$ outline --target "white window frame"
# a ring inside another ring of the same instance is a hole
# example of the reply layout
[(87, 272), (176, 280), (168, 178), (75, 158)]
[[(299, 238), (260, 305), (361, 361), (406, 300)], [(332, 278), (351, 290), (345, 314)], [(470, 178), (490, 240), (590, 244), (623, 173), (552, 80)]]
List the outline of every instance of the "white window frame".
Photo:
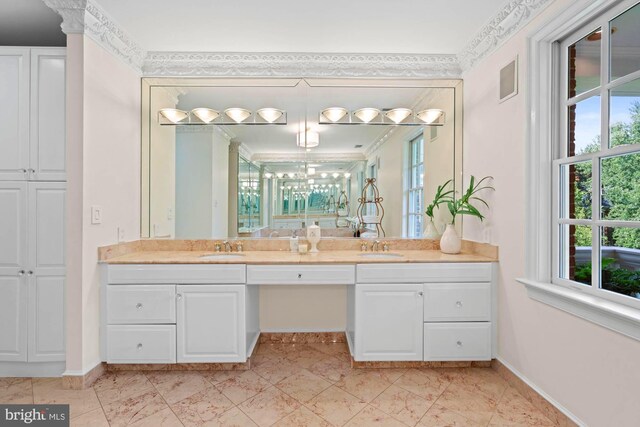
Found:
[[(406, 237), (413, 238), (420, 238), (424, 230), (421, 228), (419, 235), (415, 236), (410, 234), (412, 230), (411, 223), (412, 217), (423, 217), (423, 212), (411, 212), (411, 200), (412, 194), (418, 192), (422, 193), (422, 199), (424, 202), (424, 190), (423, 186), (415, 186), (416, 183), (413, 182), (413, 170), (419, 168), (422, 164), (424, 168), (424, 148), (425, 146), (424, 133), (420, 132), (408, 141), (407, 142), (408, 152), (406, 174), (405, 182), (406, 204)], [(422, 159), (414, 159), (413, 154), (413, 146), (420, 138), (422, 141)]]
[[(558, 236), (555, 231), (559, 206), (558, 192), (554, 186), (558, 178), (555, 173), (561, 149), (562, 133), (565, 128), (565, 93), (560, 88), (566, 65), (561, 59), (564, 54), (558, 41), (572, 38), (578, 30), (590, 25), (599, 26), (595, 23), (609, 20), (602, 15), (616, 16), (635, 4), (637, 0), (578, 0), (528, 37), (528, 51), (526, 92), (527, 104), (526, 188), (527, 200), (526, 208), (527, 218), (525, 255), (526, 259), (525, 277), (517, 280), (526, 286), (530, 297), (633, 338), (640, 340), (640, 309), (633, 306), (622, 296), (614, 295), (610, 298), (603, 298), (600, 292), (592, 292), (573, 282), (553, 280), (558, 270), (556, 244)], [(593, 185), (598, 185), (594, 163), (593, 174)], [(608, 42), (608, 35), (603, 31), (603, 44)], [(622, 153), (629, 148), (621, 147), (615, 151)], [(608, 97), (601, 97), (601, 102), (608, 102)], [(607, 55), (602, 61), (609, 60)], [(616, 222), (607, 222), (612, 226)]]

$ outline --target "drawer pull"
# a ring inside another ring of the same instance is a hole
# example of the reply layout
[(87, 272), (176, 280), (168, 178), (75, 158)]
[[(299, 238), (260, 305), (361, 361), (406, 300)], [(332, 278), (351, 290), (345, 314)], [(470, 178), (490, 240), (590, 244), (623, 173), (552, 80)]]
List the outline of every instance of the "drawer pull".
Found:
[(463, 305), (464, 304), (460, 301), (456, 301), (456, 306), (457, 308), (461, 308)]
[(141, 350), (143, 347), (142, 343), (139, 343), (137, 346), (137, 350)]
[(456, 344), (458, 347), (462, 347), (463, 346), (463, 342), (461, 341), (457, 341)]
[(419, 293), (418, 291), (418, 296), (423, 296), (424, 293), (421, 291)]
[(177, 294), (177, 300), (181, 300), (182, 298), (182, 294)]
[(140, 310), (141, 309), (143, 308), (143, 304), (141, 303), (137, 303), (136, 305), (136, 309)]
[(302, 274), (300, 272), (298, 275), (298, 279), (301, 279), (302, 278)]

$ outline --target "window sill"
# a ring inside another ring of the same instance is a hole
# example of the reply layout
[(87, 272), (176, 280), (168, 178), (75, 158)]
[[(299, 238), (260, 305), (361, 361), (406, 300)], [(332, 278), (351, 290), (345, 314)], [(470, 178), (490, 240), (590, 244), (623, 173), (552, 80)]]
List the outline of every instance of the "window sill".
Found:
[(530, 298), (541, 302), (622, 334), (640, 341), (640, 310), (624, 305), (583, 293), (579, 291), (548, 283), (539, 282), (528, 279), (520, 278), (516, 280), (525, 285)]

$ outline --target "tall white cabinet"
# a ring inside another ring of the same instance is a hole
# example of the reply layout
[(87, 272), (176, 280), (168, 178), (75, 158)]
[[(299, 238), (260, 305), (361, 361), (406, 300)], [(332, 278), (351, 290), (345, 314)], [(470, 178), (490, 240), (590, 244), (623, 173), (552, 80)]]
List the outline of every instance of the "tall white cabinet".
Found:
[(51, 375), (61, 373), (64, 366), (65, 354), (64, 326), (65, 246), (64, 237), (66, 176), (65, 169), (65, 48), (26, 48), (0, 47), (0, 167), (0, 376), (15, 375)]

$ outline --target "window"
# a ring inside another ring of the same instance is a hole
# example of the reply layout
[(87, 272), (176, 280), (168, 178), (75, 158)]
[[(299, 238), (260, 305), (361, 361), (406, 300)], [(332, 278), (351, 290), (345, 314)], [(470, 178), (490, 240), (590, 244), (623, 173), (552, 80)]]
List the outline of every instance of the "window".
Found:
[(409, 151), (406, 183), (407, 183), (406, 189), (408, 205), (407, 214), (407, 237), (416, 238), (421, 237), (423, 224), (423, 188), (424, 166), (424, 138), (422, 133), (409, 142)]
[(566, 37), (559, 44), (561, 71), (559, 78), (559, 136), (554, 150), (553, 175), (554, 200), (553, 205), (553, 282), (581, 290), (606, 299), (640, 308), (640, 5), (626, 2), (627, 10), (610, 10)]

